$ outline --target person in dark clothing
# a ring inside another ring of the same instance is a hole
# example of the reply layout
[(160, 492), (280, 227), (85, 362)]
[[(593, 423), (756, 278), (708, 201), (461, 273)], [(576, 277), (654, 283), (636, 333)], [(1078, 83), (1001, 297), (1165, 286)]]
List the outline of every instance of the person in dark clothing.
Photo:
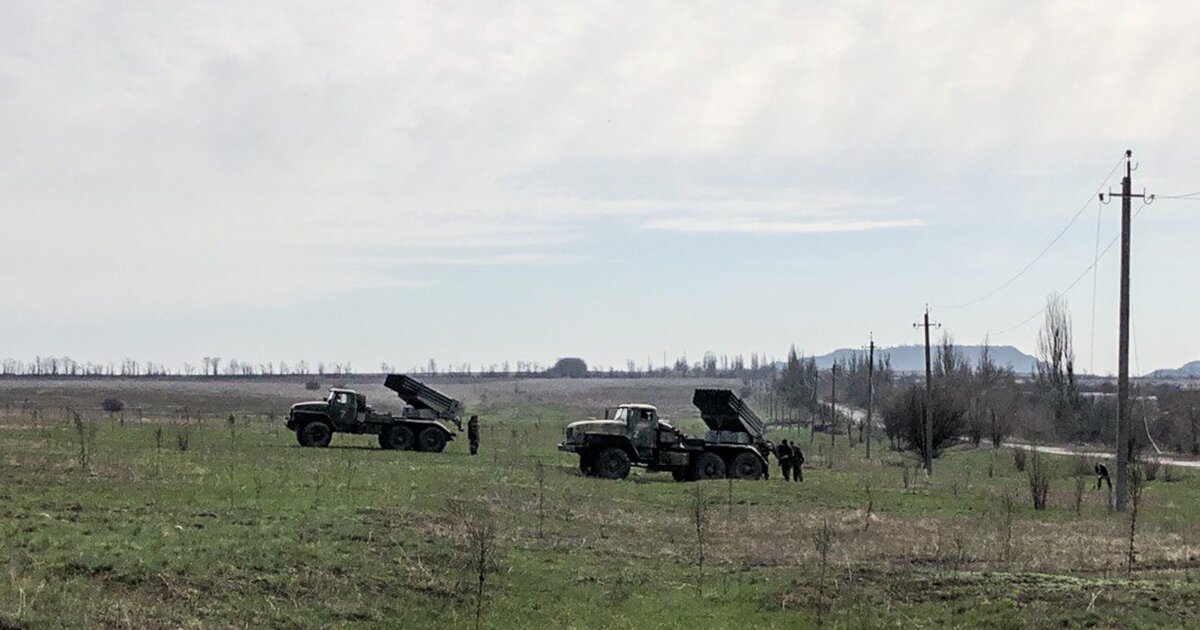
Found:
[(792, 462), (792, 447), (787, 439), (783, 440), (778, 448), (778, 457), (783, 477), (785, 482), (791, 480)]
[(476, 455), (478, 451), (480, 439), (479, 428), (479, 421), (477, 415), (472, 415), (467, 424), (467, 430), (469, 445), (469, 451), (472, 456)]
[(803, 476), (802, 467), (805, 461), (804, 456), (798, 445), (793, 444), (792, 451), (792, 463), (793, 481), (803, 482)]
[(1100, 490), (1103, 483), (1107, 483), (1108, 489), (1112, 490), (1112, 484), (1107, 467), (1103, 463), (1097, 462), (1094, 467), (1095, 472), (1097, 476), (1096, 486), (1096, 490)]

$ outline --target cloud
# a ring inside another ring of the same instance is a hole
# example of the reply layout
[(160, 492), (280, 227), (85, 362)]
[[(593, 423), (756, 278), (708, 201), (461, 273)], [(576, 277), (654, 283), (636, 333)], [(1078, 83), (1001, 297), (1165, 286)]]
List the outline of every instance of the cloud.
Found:
[[(1094, 163), (1105, 169), (1129, 143), (1152, 175), (1182, 191), (1198, 170), (1200, 83), (1192, 80), (1200, 42), (1190, 30), (1200, 16), (1200, 5), (1143, 3), (1065, 5), (1030, 2), (974, 4), (945, 0), (895, 8), (869, 3), (667, 3), (468, 2), (453, 11), (430, 1), (260, 2), (236, 8), (195, 0), (157, 4), (12, 0), (0, 27), (0, 217), (8, 232), (0, 254), (0, 285), (17, 297), (0, 317), (54, 320), (62, 311), (160, 317), (213, 304), (244, 306), (311, 299), (313, 286), (375, 287), (429, 280), (442, 266), (563, 264), (562, 251), (604, 248), (603, 239), (625, 229), (742, 235), (865, 232), (929, 226), (951, 230), (972, 249), (1023, 250), (1060, 202), (1094, 186)], [(1011, 273), (1005, 256), (979, 257), (971, 276)], [(930, 289), (960, 280), (952, 264), (928, 271)]]
[(646, 224), (646, 228), (679, 232), (705, 233), (782, 234), (839, 233), (923, 226), (925, 221), (917, 219), (875, 220), (817, 221), (795, 221), (738, 217), (724, 218), (696, 218), (665, 219), (655, 220)]

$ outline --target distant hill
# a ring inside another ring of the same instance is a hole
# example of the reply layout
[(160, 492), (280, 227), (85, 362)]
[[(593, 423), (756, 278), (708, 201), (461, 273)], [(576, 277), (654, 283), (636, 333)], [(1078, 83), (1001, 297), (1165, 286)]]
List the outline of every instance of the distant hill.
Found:
[(1176, 369), (1161, 369), (1151, 372), (1147, 377), (1154, 378), (1200, 378), (1200, 361), (1192, 361)]
[[(903, 372), (924, 371), (924, 346), (912, 345), (876, 349), (877, 354), (890, 354), (892, 369)], [(1037, 359), (1012, 346), (990, 346), (989, 351), (993, 361), (999, 365), (1010, 367), (1019, 374), (1030, 374), (1035, 368)], [(835, 361), (842, 361), (857, 353), (862, 353), (866, 351), (851, 349), (839, 349), (827, 354), (815, 357), (818, 368), (827, 369), (833, 365)], [(956, 348), (973, 367), (977, 365), (984, 346), (956, 345)], [(936, 361), (936, 347), (931, 358)]]

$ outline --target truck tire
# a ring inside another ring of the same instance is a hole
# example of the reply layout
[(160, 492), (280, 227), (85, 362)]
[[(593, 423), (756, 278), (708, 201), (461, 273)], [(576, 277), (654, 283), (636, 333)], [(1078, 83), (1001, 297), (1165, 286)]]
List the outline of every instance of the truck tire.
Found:
[(688, 481), (688, 475), (686, 470), (682, 468), (675, 468), (671, 470), (671, 474), (673, 478), (677, 482), (681, 482)]
[(296, 432), (298, 443), (303, 447), (326, 447), (330, 444), (333, 431), (329, 424), (320, 420), (311, 420), (306, 422), (298, 428)]
[(396, 424), (385, 428), (379, 435), (379, 443), (381, 448), (389, 450), (411, 450), (414, 443), (414, 437), (411, 429), (403, 425)]
[(630, 471), (630, 459), (627, 453), (620, 448), (610, 447), (599, 452), (594, 459), (593, 470), (593, 475), (607, 479), (625, 479)]
[(751, 480), (757, 480), (762, 478), (764, 472), (762, 463), (759, 457), (752, 453), (747, 452), (743, 452), (734, 456), (730, 461), (727, 467), (728, 476), (734, 479)]
[(709, 452), (701, 452), (693, 459), (692, 466), (692, 478), (699, 481), (724, 478), (726, 475), (726, 470), (724, 461), (719, 455)]
[(418, 446), (419, 450), (429, 452), (442, 452), (446, 444), (446, 435), (439, 429), (432, 426), (421, 431), (418, 435)]
[(594, 466), (593, 459), (588, 452), (584, 451), (579, 454), (579, 471), (585, 476), (592, 476), (594, 471)]

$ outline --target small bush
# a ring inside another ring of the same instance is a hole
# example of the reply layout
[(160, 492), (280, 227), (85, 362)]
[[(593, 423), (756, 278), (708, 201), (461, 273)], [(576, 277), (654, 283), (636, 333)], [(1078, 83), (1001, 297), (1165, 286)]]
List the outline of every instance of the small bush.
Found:
[(180, 452), (185, 452), (189, 449), (190, 443), (190, 425), (186, 424), (180, 424), (175, 427), (176, 446)]
[(1049, 476), (1046, 465), (1041, 454), (1035, 451), (1030, 457), (1030, 464), (1028, 470), (1028, 478), (1032, 502), (1035, 510), (1045, 510), (1049, 486)]
[(305, 389), (311, 391), (315, 391), (320, 389), (320, 385), (319, 381), (314, 380), (310, 380), (305, 382)]
[(123, 411), (126, 405), (121, 400), (114, 398), (107, 398), (102, 403), (102, 410), (109, 413), (117, 413)]
[(1024, 472), (1026, 467), (1027, 451), (1022, 448), (1013, 448), (1013, 459), (1015, 468), (1019, 472)]
[(1145, 481), (1154, 481), (1157, 479), (1161, 466), (1158, 461), (1151, 460), (1143, 463), (1141, 466)]

